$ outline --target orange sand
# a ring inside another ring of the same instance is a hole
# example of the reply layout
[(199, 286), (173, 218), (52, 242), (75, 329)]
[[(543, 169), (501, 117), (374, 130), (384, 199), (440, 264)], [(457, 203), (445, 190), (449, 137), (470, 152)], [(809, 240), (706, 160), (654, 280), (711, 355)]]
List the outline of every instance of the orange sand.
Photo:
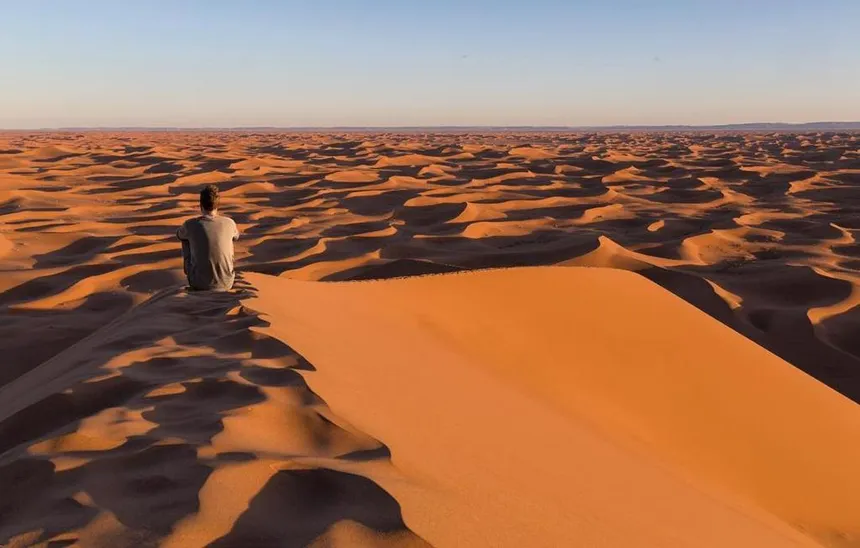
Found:
[[(859, 412), (860, 374), (857, 208), (860, 156), (855, 135), (539, 135), (251, 134), (205, 132), (136, 134), (0, 134), (0, 452), (0, 545), (167, 546), (856, 546), (860, 544)], [(236, 254), (244, 278), (232, 295), (186, 294), (174, 230), (196, 207), (196, 191), (209, 181), (220, 185), (226, 211), (244, 232)], [(522, 268), (364, 283), (310, 283), (395, 277), (513, 266)]]

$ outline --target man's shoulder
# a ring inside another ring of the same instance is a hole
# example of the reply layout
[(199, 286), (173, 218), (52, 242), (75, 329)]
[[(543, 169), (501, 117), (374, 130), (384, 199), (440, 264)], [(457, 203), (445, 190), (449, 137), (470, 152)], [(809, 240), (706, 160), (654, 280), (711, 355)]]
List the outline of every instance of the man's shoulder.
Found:
[(231, 218), (227, 216), (221, 215), (219, 215), (218, 218), (220, 222), (229, 226), (235, 227), (236, 225), (235, 221)]

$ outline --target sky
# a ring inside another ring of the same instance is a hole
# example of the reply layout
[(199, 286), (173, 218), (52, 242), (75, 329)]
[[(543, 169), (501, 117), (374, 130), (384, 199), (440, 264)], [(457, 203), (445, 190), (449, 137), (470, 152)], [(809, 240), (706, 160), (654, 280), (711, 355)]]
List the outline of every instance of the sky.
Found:
[(249, 0), (79, 0), (0, 0), (0, 128), (143, 126), (147, 127), (536, 125), (707, 124), (753, 122), (859, 121), (860, 113), (860, 1), (856, 0)]

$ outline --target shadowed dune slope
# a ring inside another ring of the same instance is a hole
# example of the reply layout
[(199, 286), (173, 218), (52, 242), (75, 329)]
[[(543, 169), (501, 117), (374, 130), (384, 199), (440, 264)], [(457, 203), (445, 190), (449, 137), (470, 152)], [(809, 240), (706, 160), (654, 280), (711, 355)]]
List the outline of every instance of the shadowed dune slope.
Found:
[(426, 542), (405, 527), (398, 502), (372, 479), (370, 474), (393, 475), (388, 448), (339, 419), (305, 383), (298, 371), (314, 367), (284, 344), (255, 330), (266, 323), (240, 305), (244, 289), (233, 293), (190, 293), (171, 287), (127, 311), (87, 337), (0, 388), (0, 546), (167, 547), (293, 547), (316, 546), (427, 547)]
[(405, 524), (433, 544), (515, 546), (777, 546), (802, 545), (855, 546), (860, 540), (860, 447), (854, 442), (860, 425), (860, 411), (854, 403), (647, 280), (630, 272), (598, 268), (539, 267), (370, 282), (318, 284), (249, 273), (248, 279), (260, 292), (245, 303), (272, 324), (264, 331), (284, 341), (314, 363), (317, 371), (304, 373), (309, 384), (340, 415), (390, 447), (394, 466), (416, 481), (378, 480), (402, 505)]

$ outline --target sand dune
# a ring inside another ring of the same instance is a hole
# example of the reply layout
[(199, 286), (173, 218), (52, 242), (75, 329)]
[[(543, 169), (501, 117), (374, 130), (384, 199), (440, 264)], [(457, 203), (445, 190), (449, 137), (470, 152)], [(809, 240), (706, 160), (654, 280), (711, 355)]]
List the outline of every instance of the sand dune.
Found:
[[(856, 443), (860, 374), (857, 208), (860, 156), (856, 135), (558, 134), (303, 134), (201, 133), (7, 133), (0, 136), (0, 483), (8, 496), (0, 502), (0, 544), (232, 546), (470, 545), (856, 546), (860, 539)], [(175, 228), (196, 211), (198, 189), (208, 182), (217, 183), (243, 235), (236, 252), (239, 269), (249, 274), (234, 295), (208, 296), (184, 294)], [(509, 270), (359, 284), (308, 283), (391, 278), (492, 268), (565, 266)]]
[(320, 285), (248, 274), (248, 280), (262, 291), (247, 304), (273, 325), (265, 330), (288, 343), (317, 366), (307, 377), (313, 389), (364, 430), (385, 441), (398, 468), (420, 477), (420, 485), (383, 480), (381, 484), (401, 501), (407, 521), (434, 544), (537, 545), (757, 546), (802, 543), (787, 524), (829, 543), (859, 538), (860, 476), (855, 469), (860, 447), (852, 441), (860, 425), (860, 409), (847, 399), (642, 278), (619, 270), (534, 268), (398, 280), (383, 283)]

